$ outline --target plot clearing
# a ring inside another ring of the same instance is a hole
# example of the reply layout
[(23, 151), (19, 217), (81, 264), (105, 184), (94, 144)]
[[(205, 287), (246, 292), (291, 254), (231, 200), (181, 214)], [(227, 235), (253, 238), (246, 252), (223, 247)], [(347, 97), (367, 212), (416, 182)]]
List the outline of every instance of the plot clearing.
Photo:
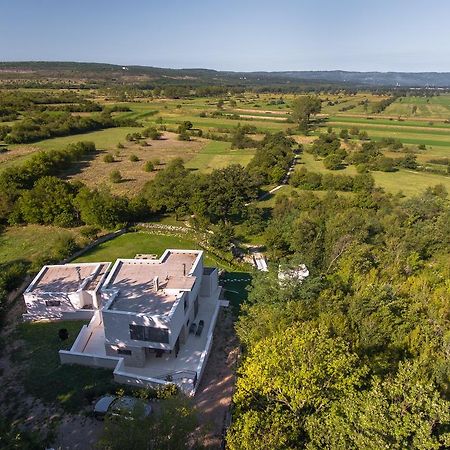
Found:
[(250, 161), (255, 153), (255, 149), (231, 149), (231, 144), (227, 142), (210, 141), (194, 158), (187, 162), (186, 167), (192, 169), (208, 173), (215, 169), (223, 168), (231, 164), (240, 164), (245, 167)]

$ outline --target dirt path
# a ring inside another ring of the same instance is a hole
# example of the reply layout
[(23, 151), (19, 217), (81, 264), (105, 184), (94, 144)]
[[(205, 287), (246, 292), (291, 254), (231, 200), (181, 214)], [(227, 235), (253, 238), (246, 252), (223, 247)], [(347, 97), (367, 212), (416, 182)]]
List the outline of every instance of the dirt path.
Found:
[(238, 341), (235, 334), (233, 318), (231, 308), (222, 308), (217, 321), (211, 353), (198, 390), (193, 400), (194, 406), (198, 409), (200, 425), (200, 432), (205, 434), (204, 444), (207, 449), (221, 449), (225, 428), (229, 425), (230, 417), (230, 410), (235, 380), (235, 369), (239, 353)]

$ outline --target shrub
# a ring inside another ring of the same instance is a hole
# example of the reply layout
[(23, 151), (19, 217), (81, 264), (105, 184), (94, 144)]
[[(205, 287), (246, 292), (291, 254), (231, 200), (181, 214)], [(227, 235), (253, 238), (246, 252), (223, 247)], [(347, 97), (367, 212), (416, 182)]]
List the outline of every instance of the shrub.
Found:
[(90, 225), (86, 225), (80, 230), (80, 234), (88, 239), (92, 240), (97, 238), (100, 231), (100, 228), (95, 226)]
[(103, 161), (106, 163), (113, 163), (115, 160), (113, 155), (109, 153), (108, 152), (105, 156), (104, 154)]
[(144, 170), (147, 172), (151, 172), (155, 170), (155, 167), (152, 161), (148, 161), (145, 163)]
[(110, 181), (113, 183), (120, 183), (122, 180), (122, 176), (119, 170), (113, 170), (110, 174)]
[(191, 141), (189, 133), (185, 130), (181, 130), (181, 131), (178, 136), (178, 140), (183, 141)]
[(348, 129), (342, 129), (340, 132), (339, 137), (342, 139), (347, 140), (349, 137), (349, 133)]
[(138, 156), (134, 154), (132, 154), (131, 156), (130, 154), (129, 160), (132, 162), (138, 162), (139, 160)]
[(117, 148), (120, 149), (124, 149), (125, 147), (120, 141), (117, 145)]
[(66, 258), (76, 252), (79, 248), (75, 241), (73, 237), (68, 235), (65, 235), (58, 238), (55, 242), (53, 246), (51, 258), (58, 261)]
[(329, 154), (323, 161), (323, 163), (324, 167), (330, 170), (337, 170), (342, 168), (342, 160), (339, 155), (335, 154)]
[(147, 127), (142, 133), (143, 136), (149, 138), (153, 140), (157, 140), (161, 138), (162, 134), (160, 131), (159, 131), (154, 127)]

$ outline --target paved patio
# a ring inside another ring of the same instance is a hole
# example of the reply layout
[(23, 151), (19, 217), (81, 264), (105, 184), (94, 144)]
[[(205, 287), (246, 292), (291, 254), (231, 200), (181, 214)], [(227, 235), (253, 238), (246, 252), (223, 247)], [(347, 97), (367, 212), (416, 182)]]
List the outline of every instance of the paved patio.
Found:
[(221, 288), (219, 287), (215, 295), (207, 298), (199, 297), (199, 311), (194, 323), (198, 324), (200, 320), (204, 320), (204, 327), (201, 335), (189, 334), (185, 342), (181, 344), (177, 357), (174, 353), (166, 353), (158, 359), (154, 353), (147, 355), (145, 367), (132, 367), (119, 364), (120, 358), (107, 356), (105, 349), (105, 334), (103, 324), (100, 320), (100, 316), (96, 315), (96, 319), (88, 327), (83, 330), (78, 344), (74, 344), (72, 351), (84, 355), (88, 358), (85, 362), (89, 365), (95, 365), (95, 357), (103, 357), (112, 361), (117, 360), (120, 368), (120, 374), (136, 379), (149, 378), (155, 378), (165, 381), (167, 376), (185, 372), (193, 378), (196, 372), (196, 377), (200, 377), (206, 363), (205, 352), (209, 351), (220, 304), (218, 300)]

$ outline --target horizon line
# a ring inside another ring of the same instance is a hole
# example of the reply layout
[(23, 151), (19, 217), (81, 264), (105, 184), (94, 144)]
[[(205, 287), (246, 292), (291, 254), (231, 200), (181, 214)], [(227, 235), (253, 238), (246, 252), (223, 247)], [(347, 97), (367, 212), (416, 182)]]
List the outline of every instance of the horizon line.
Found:
[(255, 73), (276, 73), (297, 72), (301, 73), (306, 72), (334, 72), (357, 73), (372, 73), (387, 74), (391, 73), (406, 74), (427, 74), (431, 73), (436, 74), (450, 74), (450, 71), (410, 71), (388, 70), (360, 70), (338, 69), (289, 69), (267, 70), (254, 70), (217, 69), (206, 67), (167, 67), (151, 65), (114, 63), (110, 62), (88, 61), (64, 60), (55, 60), (32, 59), (28, 60), (0, 60), (0, 64), (9, 63), (16, 63), (20, 64), (29, 63), (65, 63), (88, 64), (98, 64), (115, 66), (120, 67), (134, 67), (149, 68), (169, 70), (205, 70), (217, 72), (240, 73), (246, 73), (250, 74)]

